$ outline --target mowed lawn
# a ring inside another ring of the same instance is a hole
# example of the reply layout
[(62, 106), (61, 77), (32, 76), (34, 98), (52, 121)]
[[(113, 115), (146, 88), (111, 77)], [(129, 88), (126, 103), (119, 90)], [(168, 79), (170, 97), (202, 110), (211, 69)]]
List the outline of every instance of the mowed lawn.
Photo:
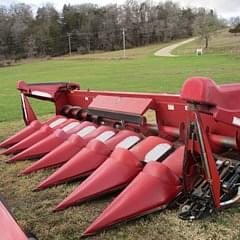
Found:
[[(153, 56), (154, 52), (167, 44), (149, 46), (127, 51), (127, 59), (122, 59), (122, 52), (100, 53), (82, 56), (74, 55), (70, 57), (61, 57), (49, 60), (36, 60), (13, 67), (0, 68), (0, 141), (23, 127), (21, 117), (19, 93), (15, 89), (17, 79), (22, 79), (28, 82), (65, 81), (79, 82), (82, 89), (134, 91), (161, 92), (171, 92), (178, 93), (185, 79), (192, 76), (204, 76), (212, 78), (218, 83), (240, 82), (240, 56), (228, 49), (224, 52), (210, 51), (201, 57), (194, 56), (193, 49), (199, 45), (195, 42), (177, 49), (178, 53), (184, 56), (174, 58)], [(18, 221), (24, 228), (32, 231), (38, 236), (39, 240), (78, 240), (80, 235), (111, 201), (118, 193), (110, 194), (106, 196), (57, 213), (52, 213), (53, 208), (79, 185), (79, 181), (62, 185), (38, 192), (31, 191), (39, 182), (51, 174), (54, 170), (50, 169), (22, 177), (17, 177), (18, 173), (31, 164), (31, 161), (24, 161), (14, 164), (5, 164), (6, 156), (0, 156), (0, 193), (3, 193)], [(125, 239), (132, 240), (147, 239), (170, 240), (186, 240), (190, 239), (199, 240), (223, 240), (228, 239), (233, 240), (240, 239), (240, 231), (238, 226), (240, 214), (239, 208), (232, 208), (198, 221), (182, 221), (177, 216), (177, 210), (164, 210), (130, 222), (121, 224), (113, 228), (95, 236), (89, 239), (113, 240)], [(49, 104), (34, 102), (39, 114), (46, 114), (52, 110)], [(219, 34), (217, 39), (213, 39), (211, 43), (215, 43), (223, 38), (223, 34)], [(229, 46), (229, 41), (225, 41), (225, 46)], [(48, 119), (50, 115), (43, 117)]]
[[(12, 67), (0, 68), (0, 121), (4, 121), (18, 119), (21, 117), (19, 101), (19, 94), (16, 88), (16, 82), (20, 79), (24, 80), (29, 83), (34, 82), (72, 81), (80, 83), (82, 89), (108, 90), (159, 92), (170, 92), (179, 93), (184, 80), (192, 76), (205, 76), (213, 79), (218, 83), (238, 82), (240, 79), (240, 54), (214, 54), (210, 53), (200, 57), (191, 54), (175, 58), (165, 57), (157, 57), (152, 55), (156, 50), (166, 45), (166, 43), (161, 45), (157, 45), (129, 50), (127, 52), (127, 59), (122, 59), (122, 52), (118, 51), (109, 53), (101, 53), (82, 56), (65, 57), (49, 60), (35, 61), (26, 64), (22, 64)], [(45, 104), (37, 104), (38, 109), (41, 114), (49, 112), (49, 105)], [(189, 49), (189, 45), (180, 47), (182, 49)]]

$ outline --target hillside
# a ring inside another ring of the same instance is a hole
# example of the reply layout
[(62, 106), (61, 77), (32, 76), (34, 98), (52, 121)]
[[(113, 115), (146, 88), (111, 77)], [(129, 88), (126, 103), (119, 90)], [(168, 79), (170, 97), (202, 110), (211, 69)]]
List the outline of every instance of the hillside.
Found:
[[(169, 44), (161, 44), (151, 45), (144, 47), (126, 50), (127, 59), (122, 59), (122, 51), (109, 52), (105, 53), (98, 53), (87, 55), (80, 55), (68, 56), (46, 60), (36, 60), (15, 66), (0, 68), (0, 80), (1, 84), (0, 95), (0, 106), (1, 108), (0, 121), (12, 120), (21, 118), (21, 114), (19, 98), (19, 94), (16, 90), (16, 83), (20, 78), (28, 82), (71, 81), (80, 83), (83, 89), (131, 91), (166, 92), (178, 93), (185, 79), (193, 76), (200, 75), (209, 77), (215, 79), (218, 83), (239, 82), (240, 62), (240, 56), (230, 51), (220, 54), (218, 50), (212, 48), (212, 53), (207, 54), (202, 57), (197, 57), (191, 52), (195, 49), (197, 42), (182, 46), (182, 47), (176, 50), (178, 54), (182, 53), (187, 54), (177, 58), (159, 57), (153, 56), (153, 52)], [(237, 48), (240, 44), (235, 41), (240, 37), (231, 36), (225, 32), (217, 35), (213, 40), (221, 46), (224, 43), (227, 49), (232, 49), (235, 45)], [(53, 109), (47, 102), (41, 103), (38, 102), (33, 105), (37, 107), (39, 114), (45, 114), (51, 112)], [(210, 41), (210, 48), (214, 45)]]
[(212, 35), (209, 42), (209, 48), (207, 49), (204, 48), (205, 44), (204, 40), (200, 39), (198, 39), (195, 41), (188, 44), (186, 44), (174, 50), (173, 53), (179, 55), (190, 55), (194, 54), (195, 50), (198, 48), (203, 48), (204, 50), (204, 54), (233, 55), (235, 55), (240, 56), (240, 34), (236, 35), (229, 33), (228, 29), (224, 29), (226, 30), (219, 31)]

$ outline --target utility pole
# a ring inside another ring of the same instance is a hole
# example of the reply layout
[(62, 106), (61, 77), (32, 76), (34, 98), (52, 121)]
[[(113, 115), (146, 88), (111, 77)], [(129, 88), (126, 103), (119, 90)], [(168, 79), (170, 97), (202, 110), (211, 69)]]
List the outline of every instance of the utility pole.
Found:
[(123, 40), (123, 56), (125, 59), (126, 55), (126, 49), (125, 51), (126, 47), (126, 41), (125, 30), (124, 27), (122, 32)]
[(67, 33), (68, 39), (69, 53), (70, 57), (71, 55), (71, 33)]

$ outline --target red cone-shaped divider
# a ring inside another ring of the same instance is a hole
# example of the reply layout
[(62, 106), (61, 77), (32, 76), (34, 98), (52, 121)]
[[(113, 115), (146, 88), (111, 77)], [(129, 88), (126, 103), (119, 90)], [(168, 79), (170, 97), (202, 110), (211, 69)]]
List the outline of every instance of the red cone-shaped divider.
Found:
[(83, 182), (65, 199), (54, 209), (56, 210), (62, 210), (66, 208), (71, 205), (85, 201), (94, 198), (103, 194), (107, 192), (110, 192), (115, 189), (120, 188), (124, 186), (136, 176), (142, 169), (142, 165), (138, 159), (129, 151), (119, 148), (114, 151), (112, 155)]
[(52, 151), (36, 162), (22, 172), (22, 174), (26, 174), (35, 171), (53, 166), (59, 165), (64, 163), (70, 159), (76, 154), (92, 139), (104, 132), (111, 129), (110, 127), (105, 126), (101, 126), (89, 134), (88, 134), (83, 137), (82, 137), (78, 134), (74, 134), (70, 136), (67, 140)]
[(25, 138), (32, 134), (38, 130), (39, 130), (42, 125), (38, 120), (34, 120), (36, 121), (30, 122), (32, 123), (18, 132), (1, 143), (0, 142), (0, 147), (3, 148), (9, 147), (19, 142)]
[[(128, 186), (104, 211), (87, 229), (82, 236), (87, 236), (95, 233), (114, 224), (140, 216), (165, 208), (177, 195), (181, 190), (181, 184), (179, 178), (174, 172), (180, 173), (182, 168), (184, 156), (182, 149), (180, 149), (173, 153), (169, 156), (170, 160), (166, 162), (171, 165), (169, 161), (173, 162), (174, 171), (164, 164), (165, 160), (163, 163), (150, 161), (143, 170)], [(175, 162), (179, 162), (176, 165)]]
[(88, 175), (92, 172), (105, 161), (116, 145), (123, 148), (128, 148), (132, 146), (137, 143), (140, 139), (137, 133), (127, 130), (123, 130), (116, 135), (105, 142), (98, 139), (93, 140), (80, 152), (76, 155), (66, 164), (47, 179), (47, 185), (51, 180), (51, 185), (74, 179), (75, 178)]
[[(69, 206), (78, 202), (82, 202), (95, 197), (111, 191), (122, 187), (126, 185), (140, 172), (144, 165), (141, 161), (144, 161), (146, 157), (152, 150), (161, 145), (168, 144), (171, 149), (171, 144), (167, 141), (161, 138), (157, 137), (148, 137), (134, 147), (130, 150), (125, 149), (121, 148), (116, 148), (109, 158), (90, 176), (78, 187), (76, 188), (74, 192), (67, 197), (64, 201), (59, 204), (55, 210), (61, 210)], [(170, 148), (166, 148), (166, 151), (159, 152), (155, 157), (154, 161), (162, 157)]]
[(43, 125), (40, 129), (27, 137), (18, 143), (14, 145), (5, 151), (4, 154), (8, 155), (9, 154), (15, 154), (24, 150), (30, 147), (36, 143), (40, 141), (50, 135), (54, 130), (48, 126), (47, 125)]
[(18, 132), (1, 143), (0, 144), (0, 148), (6, 148), (11, 146), (19, 142), (24, 139), (38, 130), (44, 125), (50, 125), (52, 122), (52, 124), (58, 120), (63, 119), (67, 120), (66, 119), (65, 117), (58, 115), (51, 118), (46, 122), (42, 124), (37, 120), (32, 121), (30, 124)]
[(182, 177), (183, 171), (183, 163), (185, 151), (185, 147), (184, 145), (179, 147), (176, 150), (163, 161), (163, 164), (172, 170), (179, 178)]
[(41, 183), (38, 185), (37, 189), (42, 189), (54, 185), (67, 181), (80, 177), (88, 175), (91, 172), (105, 160), (112, 150), (108, 147), (107, 143), (107, 139), (108, 139), (115, 135), (115, 130), (111, 129), (100, 134), (97, 138), (90, 141), (85, 148), (84, 148), (79, 152), (75, 155), (66, 163), (60, 168)]
[(49, 152), (57, 146), (67, 139), (68, 135), (63, 131), (61, 129), (57, 129), (57, 130), (39, 142), (30, 147), (14, 156), (8, 160), (8, 162), (12, 162), (22, 160), (34, 158), (41, 157), (45, 154)]
[[(112, 151), (114, 147), (121, 141), (125, 140), (130, 140), (130, 144), (135, 144), (135, 143), (139, 141), (140, 139), (137, 134), (127, 130), (122, 131), (114, 137), (105, 142), (103, 142), (98, 139), (92, 140), (82, 151), (77, 154), (67, 163), (58, 170), (54, 175), (55, 180), (61, 182), (73, 179), (79, 177), (88, 175), (101, 165), (105, 161)], [(125, 143), (127, 147), (129, 144), (125, 141), (122, 143)]]
[(32, 146), (21, 152), (15, 156), (9, 159), (9, 162), (17, 161), (32, 158), (38, 157), (42, 156), (51, 151), (59, 145), (63, 143), (72, 133), (76, 132), (89, 125), (91, 125), (91, 123), (86, 121), (86, 122), (81, 123), (77, 121), (73, 121), (61, 129), (57, 129), (51, 134), (37, 143)]
[(45, 124), (38, 130), (33, 133), (22, 140), (8, 149), (4, 152), (2, 153), (7, 155), (10, 154), (15, 154), (24, 150), (32, 146), (36, 143), (37, 143), (54, 132), (55, 129), (60, 129), (74, 121), (77, 121), (72, 119), (66, 120), (63, 117), (62, 119), (58, 119), (49, 124), (50, 125)]
[(72, 157), (73, 156), (78, 152), (85, 146), (85, 142), (84, 139), (77, 135), (73, 134), (72, 136), (53, 150), (44, 156), (39, 160), (35, 162), (30, 166), (25, 169), (20, 175), (28, 174), (42, 169), (57, 165), (62, 164)]

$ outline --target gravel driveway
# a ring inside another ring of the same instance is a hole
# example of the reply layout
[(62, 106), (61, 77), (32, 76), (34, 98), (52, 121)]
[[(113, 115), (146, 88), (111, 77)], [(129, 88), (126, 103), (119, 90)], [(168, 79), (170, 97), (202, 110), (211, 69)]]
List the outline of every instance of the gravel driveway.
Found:
[(160, 56), (171, 57), (175, 57), (178, 55), (174, 55), (170, 53), (176, 48), (187, 43), (194, 41), (197, 38), (190, 38), (190, 39), (174, 44), (171, 45), (167, 47), (161, 49), (154, 53), (155, 56)]

